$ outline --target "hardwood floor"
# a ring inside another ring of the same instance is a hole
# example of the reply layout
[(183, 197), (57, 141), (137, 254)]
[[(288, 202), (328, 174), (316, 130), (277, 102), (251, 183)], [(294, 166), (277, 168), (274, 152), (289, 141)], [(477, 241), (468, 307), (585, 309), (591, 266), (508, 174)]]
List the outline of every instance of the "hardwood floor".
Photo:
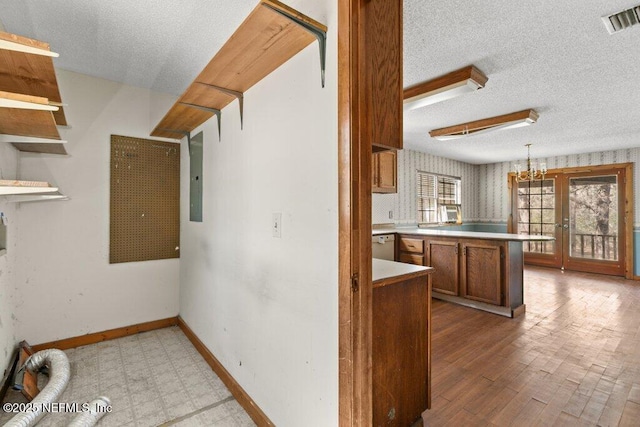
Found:
[(640, 426), (640, 283), (609, 276), (555, 270), (536, 267), (525, 267), (525, 292), (526, 314), (516, 319), (510, 319), (433, 299), (432, 372), (432, 409), (422, 414), (426, 426), (432, 426), (597, 426)]

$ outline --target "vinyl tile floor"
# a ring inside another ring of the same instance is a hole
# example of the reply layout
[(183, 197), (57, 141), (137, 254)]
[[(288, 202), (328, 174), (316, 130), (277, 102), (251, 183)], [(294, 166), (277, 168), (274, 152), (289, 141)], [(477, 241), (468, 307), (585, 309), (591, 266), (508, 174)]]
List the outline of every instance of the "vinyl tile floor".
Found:
[[(171, 327), (72, 349), (65, 351), (71, 364), (71, 380), (58, 402), (83, 404), (99, 396), (106, 396), (111, 400), (112, 412), (104, 416), (97, 425), (103, 427), (136, 427), (167, 426), (192, 427), (203, 426), (255, 426), (253, 422), (184, 334), (178, 327)], [(76, 413), (49, 413), (38, 423), (39, 427), (65, 426), (75, 417)], [(14, 415), (0, 411), (0, 426)], [(9, 396), (5, 401), (16, 401)]]

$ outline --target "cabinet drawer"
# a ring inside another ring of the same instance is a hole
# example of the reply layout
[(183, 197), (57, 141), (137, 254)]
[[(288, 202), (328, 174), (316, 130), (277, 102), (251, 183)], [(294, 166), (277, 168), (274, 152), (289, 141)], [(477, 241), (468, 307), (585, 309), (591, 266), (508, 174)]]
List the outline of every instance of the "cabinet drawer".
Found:
[(401, 253), (399, 257), (399, 261), (405, 263), (413, 264), (422, 266), (423, 264), (424, 266), (424, 256), (422, 255), (413, 254), (405, 253)]
[(417, 238), (400, 237), (399, 247), (400, 251), (415, 253), (424, 254), (424, 240)]

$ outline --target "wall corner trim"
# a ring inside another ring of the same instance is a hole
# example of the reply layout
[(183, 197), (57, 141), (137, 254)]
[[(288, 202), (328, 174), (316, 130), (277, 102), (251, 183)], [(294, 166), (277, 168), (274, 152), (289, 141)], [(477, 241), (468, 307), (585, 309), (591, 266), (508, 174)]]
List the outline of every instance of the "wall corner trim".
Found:
[(46, 349), (56, 348), (62, 350), (74, 348), (97, 343), (140, 333), (178, 325), (179, 317), (169, 317), (171, 318), (162, 319), (104, 331), (43, 343), (32, 346), (34, 352), (40, 351)]
[(177, 319), (177, 324), (209, 365), (227, 387), (238, 402), (258, 426), (276, 426), (257, 405), (253, 400), (217, 359), (180, 316)]

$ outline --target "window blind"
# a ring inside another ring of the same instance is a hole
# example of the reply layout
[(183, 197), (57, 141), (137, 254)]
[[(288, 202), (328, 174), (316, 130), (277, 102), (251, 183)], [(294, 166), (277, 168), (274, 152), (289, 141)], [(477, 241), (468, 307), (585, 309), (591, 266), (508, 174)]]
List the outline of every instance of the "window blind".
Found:
[(446, 204), (459, 204), (461, 197), (460, 193), (461, 183), (460, 178), (444, 176), (425, 172), (417, 171), (417, 220), (421, 223), (437, 223), (441, 220), (439, 217), (439, 206)]

